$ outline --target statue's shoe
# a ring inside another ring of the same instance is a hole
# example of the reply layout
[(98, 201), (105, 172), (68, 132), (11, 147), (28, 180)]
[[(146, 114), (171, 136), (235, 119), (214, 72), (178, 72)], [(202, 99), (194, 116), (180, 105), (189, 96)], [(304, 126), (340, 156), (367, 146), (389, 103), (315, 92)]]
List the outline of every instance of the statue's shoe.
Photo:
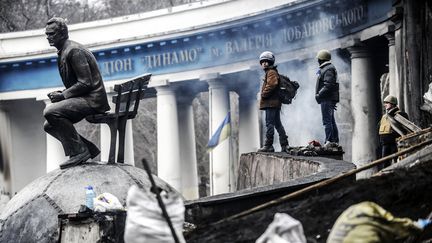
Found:
[(83, 142), (84, 142), (88, 149), (91, 156), (90, 158), (93, 159), (98, 155), (100, 154), (100, 151), (98, 147), (93, 143), (82, 137), (81, 138)]
[(88, 149), (85, 149), (85, 151), (81, 153), (70, 157), (70, 159), (60, 165), (60, 169), (65, 169), (74, 166), (78, 165), (85, 162), (92, 157)]

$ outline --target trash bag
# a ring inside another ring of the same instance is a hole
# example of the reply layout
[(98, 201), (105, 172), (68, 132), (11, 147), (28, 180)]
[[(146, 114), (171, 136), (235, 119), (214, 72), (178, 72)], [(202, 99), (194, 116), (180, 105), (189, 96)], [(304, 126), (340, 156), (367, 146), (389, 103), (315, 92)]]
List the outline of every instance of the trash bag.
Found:
[(391, 243), (405, 239), (421, 232), (421, 228), (413, 221), (407, 218), (397, 218), (375, 203), (366, 201), (352, 206), (347, 209), (339, 216), (334, 225), (327, 240), (327, 243), (342, 243), (359, 242), (360, 238), (362, 243)]
[[(146, 243), (175, 242), (170, 229), (163, 215), (155, 195), (147, 189), (142, 190), (134, 185), (129, 189), (126, 202), (127, 206), (127, 214), (124, 238), (125, 243), (139, 243), (146, 242)], [(162, 191), (161, 196), (178, 238), (181, 243), (185, 242), (182, 232), (185, 208), (182, 200), (179, 195)]]
[(302, 224), (297, 220), (293, 218), (287, 214), (281, 213), (276, 213), (273, 222), (268, 226), (266, 230), (256, 241), (256, 243), (306, 243), (306, 239), (304, 235)]
[(124, 210), (124, 208), (118, 199), (118, 198), (113, 195), (109, 193), (103, 193), (94, 198), (94, 203), (93, 201), (94, 207), (94, 211), (99, 212), (113, 211), (120, 210)]

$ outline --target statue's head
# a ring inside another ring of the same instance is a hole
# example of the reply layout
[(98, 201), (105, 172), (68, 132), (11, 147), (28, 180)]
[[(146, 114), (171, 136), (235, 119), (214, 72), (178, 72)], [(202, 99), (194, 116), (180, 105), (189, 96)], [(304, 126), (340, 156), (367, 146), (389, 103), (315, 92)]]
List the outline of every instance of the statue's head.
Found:
[(47, 35), (47, 39), (50, 45), (50, 46), (54, 46), (58, 48), (60, 48), (63, 44), (68, 38), (68, 30), (65, 19), (57, 17), (54, 17), (47, 21), (47, 22), (45, 34)]

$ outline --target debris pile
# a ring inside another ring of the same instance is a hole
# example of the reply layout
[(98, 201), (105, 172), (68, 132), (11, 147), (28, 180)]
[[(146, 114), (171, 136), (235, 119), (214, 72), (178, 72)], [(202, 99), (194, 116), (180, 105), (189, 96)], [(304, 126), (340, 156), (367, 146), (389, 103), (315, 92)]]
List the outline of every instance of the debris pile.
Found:
[[(354, 181), (350, 180), (343, 180), (331, 185), (306, 194), (302, 196), (265, 209), (243, 217), (218, 224), (204, 225), (198, 225), (196, 230), (186, 235), (187, 242), (255, 242), (265, 231), (267, 227), (273, 220), (275, 213), (286, 213), (301, 222), (308, 242), (325, 242), (334, 223), (344, 210), (355, 204), (366, 201), (374, 202), (389, 211), (396, 217), (407, 217), (415, 220), (426, 217), (432, 210), (432, 161), (428, 161), (406, 169), (399, 169), (390, 174), (385, 174), (365, 180)], [(428, 226), (421, 237), (426, 240), (432, 237), (432, 230)]]
[(328, 156), (328, 155), (332, 156), (337, 155), (342, 156), (344, 152), (341, 146), (335, 143), (328, 143), (323, 146), (317, 141), (313, 140), (309, 142), (307, 146), (293, 147), (290, 148), (290, 153), (291, 155), (300, 156)]

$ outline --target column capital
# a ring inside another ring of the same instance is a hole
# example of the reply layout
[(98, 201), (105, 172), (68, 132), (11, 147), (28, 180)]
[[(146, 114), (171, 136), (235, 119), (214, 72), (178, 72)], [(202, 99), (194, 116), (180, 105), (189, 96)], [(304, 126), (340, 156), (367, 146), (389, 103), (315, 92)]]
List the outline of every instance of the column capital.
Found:
[(367, 47), (364, 45), (355, 45), (357, 46), (352, 46), (347, 48), (351, 55), (351, 59), (362, 58), (366, 58), (371, 57), (371, 54)]
[(158, 87), (169, 86), (170, 84), (170, 83), (169, 79), (161, 79), (159, 80), (153, 80), (149, 83), (148, 87), (151, 88), (149, 87), (157, 89)]
[(156, 94), (157, 96), (164, 95), (173, 95), (175, 94), (175, 90), (174, 87), (173, 87), (169, 85), (165, 85), (163, 86), (157, 86), (153, 87), (156, 89)]
[(225, 88), (225, 86), (221, 81), (221, 77), (219, 73), (209, 73), (201, 75), (200, 74), (199, 80), (207, 82), (209, 85), (209, 89), (220, 88)]
[(220, 73), (216, 72), (218, 73), (208, 73), (200, 75), (199, 78), (200, 81), (207, 81), (220, 79)]

